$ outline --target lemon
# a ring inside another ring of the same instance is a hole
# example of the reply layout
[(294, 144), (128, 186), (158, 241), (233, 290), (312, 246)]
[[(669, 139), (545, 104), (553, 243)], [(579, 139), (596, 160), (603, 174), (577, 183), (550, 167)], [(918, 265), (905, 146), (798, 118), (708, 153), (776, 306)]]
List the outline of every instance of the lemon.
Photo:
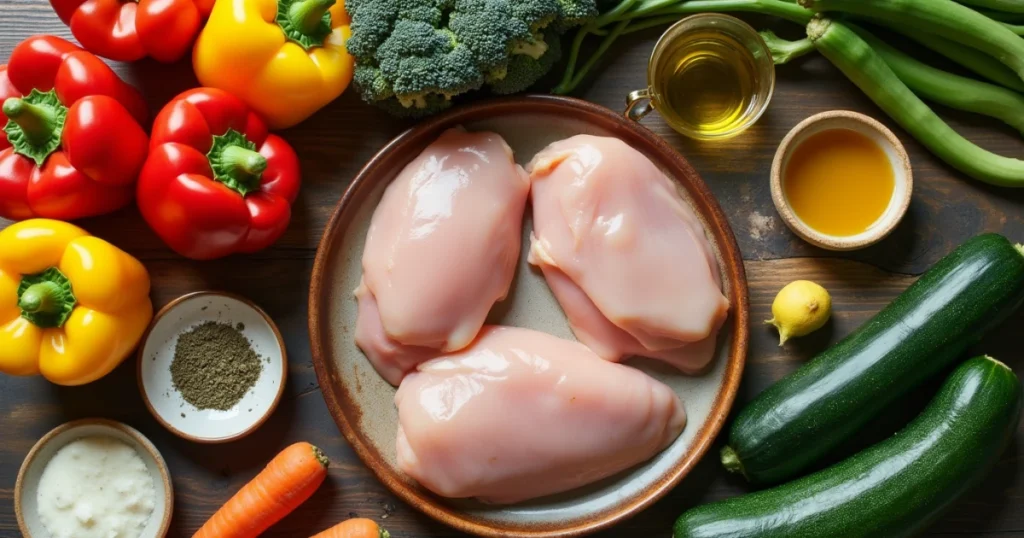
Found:
[(831, 297), (826, 289), (814, 282), (803, 280), (799, 280), (786, 285), (777, 295), (772, 305), (772, 319), (766, 320), (767, 324), (773, 325), (778, 329), (780, 337), (780, 346), (793, 337), (804, 336), (822, 327), (830, 317), (831, 311)]

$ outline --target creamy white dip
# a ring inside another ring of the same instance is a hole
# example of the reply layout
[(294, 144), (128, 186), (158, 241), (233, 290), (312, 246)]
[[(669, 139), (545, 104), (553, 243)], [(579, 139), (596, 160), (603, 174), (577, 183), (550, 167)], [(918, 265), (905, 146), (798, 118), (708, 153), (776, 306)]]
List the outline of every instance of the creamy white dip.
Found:
[(114, 438), (102, 436), (77, 439), (58, 450), (47, 464), (42, 474), (37, 493), (38, 511), (41, 521), (53, 538), (138, 538), (146, 526), (154, 510), (156, 497), (154, 481), (144, 462), (134, 448)]

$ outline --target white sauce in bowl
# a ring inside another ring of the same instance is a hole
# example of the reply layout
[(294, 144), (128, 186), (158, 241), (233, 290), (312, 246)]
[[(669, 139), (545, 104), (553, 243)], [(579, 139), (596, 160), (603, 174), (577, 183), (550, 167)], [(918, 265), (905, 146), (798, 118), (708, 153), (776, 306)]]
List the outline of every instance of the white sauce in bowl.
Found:
[(109, 437), (95, 436), (75, 440), (58, 450), (46, 465), (39, 483), (37, 495), (39, 517), (52, 538), (139, 538), (154, 511), (156, 496), (154, 481), (144, 462), (135, 449), (121, 441)]

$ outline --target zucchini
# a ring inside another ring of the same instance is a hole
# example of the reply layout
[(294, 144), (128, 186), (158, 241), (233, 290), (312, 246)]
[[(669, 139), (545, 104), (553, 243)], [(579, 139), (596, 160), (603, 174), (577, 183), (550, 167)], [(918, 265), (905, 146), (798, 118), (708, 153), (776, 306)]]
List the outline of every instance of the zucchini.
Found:
[(963, 493), (978, 482), (994, 464), (1016, 430), (1021, 408), (1021, 391), (1016, 375), (1002, 363), (985, 356), (967, 360), (953, 372), (930, 404), (913, 422), (894, 436), (831, 467), (775, 488), (699, 507), (684, 513), (675, 524), (673, 538), (817, 538), (895, 538), (915, 535), (930, 524)]
[(725, 468), (742, 474), (756, 484), (776, 483), (793, 478), (847, 440), (891, 402), (952, 363), (991, 328), (1003, 320), (1024, 302), (1024, 248), (997, 234), (985, 234), (970, 239), (939, 262), (872, 319), (808, 363), (764, 391), (739, 414), (731, 428), (727, 446), (721, 452)]

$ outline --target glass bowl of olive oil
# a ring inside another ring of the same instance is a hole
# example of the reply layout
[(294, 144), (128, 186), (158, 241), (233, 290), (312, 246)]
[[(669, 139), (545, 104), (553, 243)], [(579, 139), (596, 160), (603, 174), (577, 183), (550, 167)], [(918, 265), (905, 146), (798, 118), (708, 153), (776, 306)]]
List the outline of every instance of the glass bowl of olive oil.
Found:
[(669, 125), (682, 134), (699, 140), (721, 140), (737, 135), (755, 123), (765, 111), (773, 94), (775, 82), (774, 62), (767, 46), (756, 30), (741, 20), (728, 15), (709, 13), (687, 17), (670, 27), (659, 39), (649, 60), (647, 76), (648, 88), (629, 93), (625, 115), (637, 121), (653, 109), (658, 111)]

